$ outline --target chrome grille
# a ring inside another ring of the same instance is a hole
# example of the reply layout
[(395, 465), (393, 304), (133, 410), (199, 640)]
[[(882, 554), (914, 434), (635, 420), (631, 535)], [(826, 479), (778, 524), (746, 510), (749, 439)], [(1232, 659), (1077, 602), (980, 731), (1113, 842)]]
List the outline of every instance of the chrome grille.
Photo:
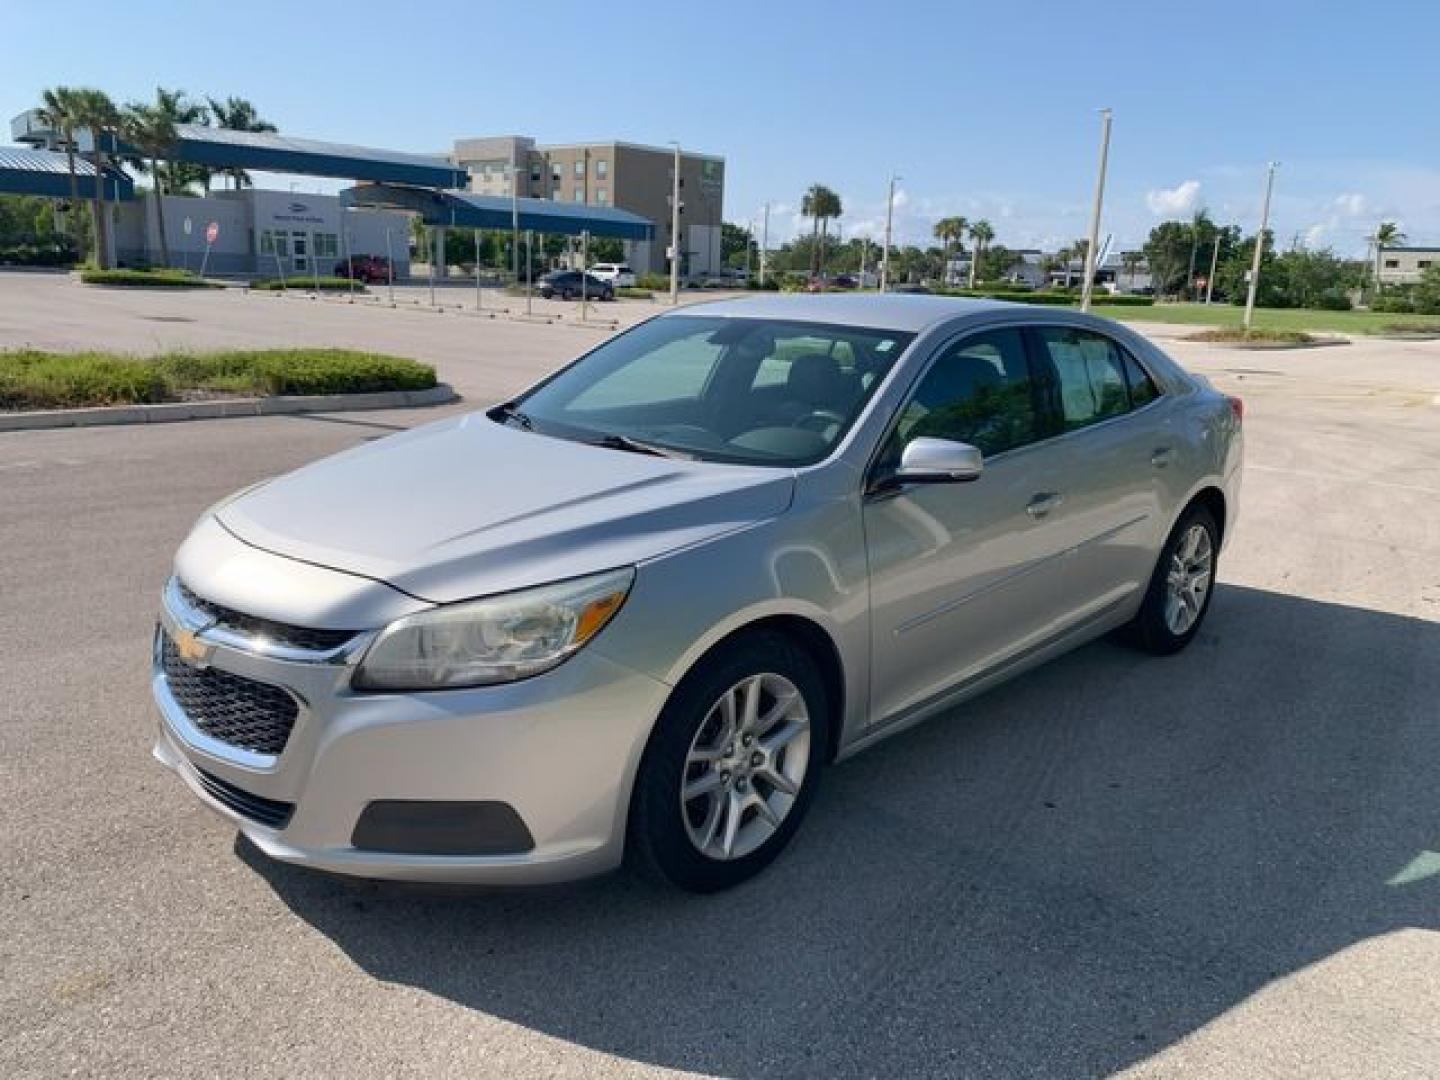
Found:
[(326, 653), (343, 645), (355, 637), (359, 631), (309, 628), (295, 626), (245, 614), (201, 598), (176, 578), (173, 585), (185, 602), (214, 621), (217, 626), (251, 638), (259, 638), (280, 646)]
[(298, 714), (297, 700), (282, 688), (212, 668), (195, 668), (184, 662), (168, 634), (162, 634), (161, 664), (171, 695), (195, 727), (212, 738), (259, 754), (278, 755), (284, 750)]

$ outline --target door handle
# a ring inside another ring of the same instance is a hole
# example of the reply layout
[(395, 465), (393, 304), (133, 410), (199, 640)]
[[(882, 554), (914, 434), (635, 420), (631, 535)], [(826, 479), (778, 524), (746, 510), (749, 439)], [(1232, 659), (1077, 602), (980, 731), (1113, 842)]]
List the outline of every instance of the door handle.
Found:
[(1164, 468), (1169, 464), (1172, 454), (1172, 449), (1167, 446), (1164, 446), (1153, 449), (1150, 461), (1153, 466), (1157, 468)]
[(1053, 492), (1042, 492), (1034, 495), (1026, 507), (1026, 513), (1034, 519), (1038, 520), (1044, 517), (1063, 502), (1063, 495)]

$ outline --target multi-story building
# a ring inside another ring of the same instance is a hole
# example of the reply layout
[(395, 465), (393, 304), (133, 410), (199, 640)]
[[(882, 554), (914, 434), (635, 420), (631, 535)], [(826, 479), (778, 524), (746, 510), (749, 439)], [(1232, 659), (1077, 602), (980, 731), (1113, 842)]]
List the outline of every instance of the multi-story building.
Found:
[[(532, 139), (516, 136), (457, 139), (451, 158), (470, 174), (470, 190), (487, 194), (508, 194), (624, 209), (654, 222), (656, 241), (626, 242), (626, 260), (639, 272), (667, 272), (670, 237), (674, 150), (616, 141), (537, 146)], [(720, 270), (725, 160), (716, 156), (681, 151), (680, 160), (680, 263), (682, 275), (690, 277), (712, 274)]]
[(1417, 284), (1426, 270), (1440, 262), (1440, 247), (1386, 247), (1381, 248), (1377, 257), (1379, 282), (1383, 285)]

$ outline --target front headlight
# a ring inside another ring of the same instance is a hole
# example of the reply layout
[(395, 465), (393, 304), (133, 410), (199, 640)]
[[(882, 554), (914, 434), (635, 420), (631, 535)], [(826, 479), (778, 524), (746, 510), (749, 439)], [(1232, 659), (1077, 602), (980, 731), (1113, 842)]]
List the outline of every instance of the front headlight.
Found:
[(447, 605), (400, 619), (386, 627), (367, 651), (352, 681), (361, 690), (427, 690), (478, 686), (515, 681), (554, 668), (593, 637), (621, 607), (635, 575), (632, 567), (483, 599)]

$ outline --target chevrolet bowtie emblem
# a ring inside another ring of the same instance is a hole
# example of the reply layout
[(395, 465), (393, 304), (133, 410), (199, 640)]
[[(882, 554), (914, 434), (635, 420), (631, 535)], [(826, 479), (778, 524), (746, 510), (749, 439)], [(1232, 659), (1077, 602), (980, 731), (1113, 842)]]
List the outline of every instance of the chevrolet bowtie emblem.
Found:
[(177, 628), (172, 637), (177, 653), (184, 662), (192, 666), (202, 668), (206, 666), (213, 651), (213, 646), (200, 639), (197, 632)]

